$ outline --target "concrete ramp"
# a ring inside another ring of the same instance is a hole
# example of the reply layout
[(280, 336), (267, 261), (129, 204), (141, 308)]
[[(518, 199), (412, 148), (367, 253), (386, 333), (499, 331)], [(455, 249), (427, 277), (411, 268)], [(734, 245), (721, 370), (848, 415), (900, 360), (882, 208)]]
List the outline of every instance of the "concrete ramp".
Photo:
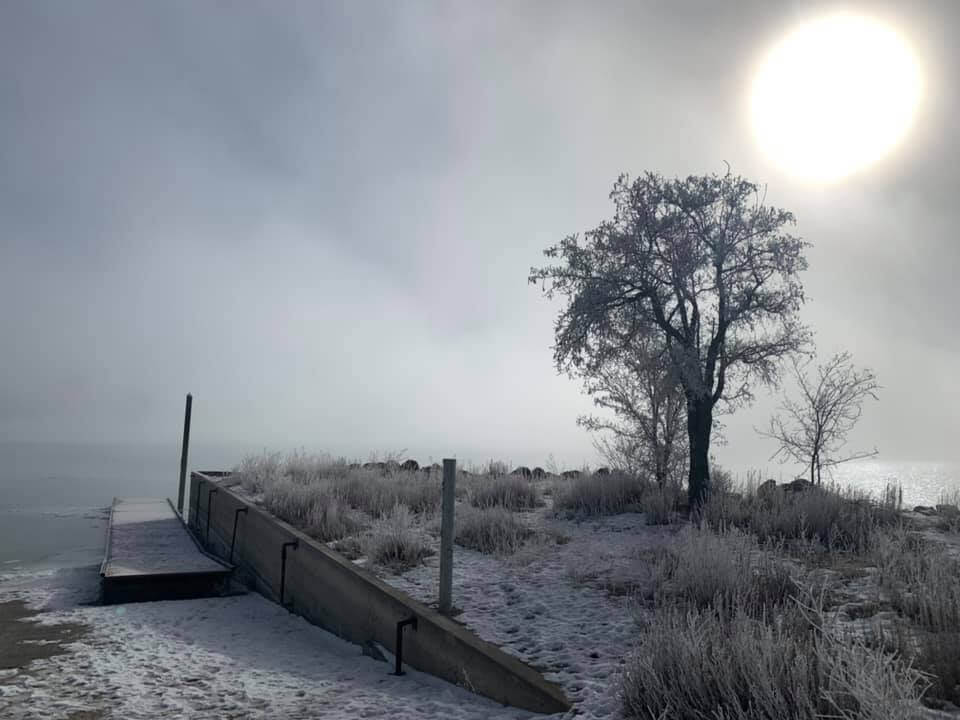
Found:
[(151, 498), (115, 498), (111, 509), (105, 556), (100, 571), (105, 602), (111, 603), (193, 598), (220, 594), (224, 590), (232, 568), (200, 548), (168, 500)]

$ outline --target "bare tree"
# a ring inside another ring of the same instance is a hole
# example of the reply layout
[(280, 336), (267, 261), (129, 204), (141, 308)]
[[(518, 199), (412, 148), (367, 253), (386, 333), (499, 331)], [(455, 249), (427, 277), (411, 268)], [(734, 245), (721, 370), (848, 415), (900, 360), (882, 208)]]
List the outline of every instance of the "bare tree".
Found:
[(593, 432), (606, 434), (593, 440), (595, 447), (609, 464), (635, 474), (652, 475), (660, 486), (678, 477), (685, 467), (687, 451), (684, 432), (685, 398), (666, 354), (649, 347), (632, 349), (621, 357), (607, 359), (598, 367), (581, 367), (579, 373), (583, 379), (586, 392), (593, 397), (595, 405), (614, 412), (615, 420), (590, 415), (578, 417), (578, 424)]
[(878, 451), (857, 452), (842, 456), (838, 455), (847, 441), (847, 436), (861, 416), (863, 402), (868, 398), (878, 399), (876, 393), (880, 388), (874, 373), (868, 368), (856, 369), (849, 351), (836, 354), (825, 363), (818, 365), (815, 376), (808, 373), (809, 359), (802, 363), (793, 358), (793, 371), (800, 393), (798, 400), (786, 396), (780, 409), (781, 414), (771, 418), (769, 431), (761, 431), (761, 435), (777, 440), (779, 447), (771, 458), (792, 459), (809, 467), (810, 483), (822, 483), (822, 469), (853, 460), (876, 455)]
[(795, 221), (790, 212), (764, 205), (758, 186), (739, 177), (710, 175), (668, 180), (652, 172), (631, 182), (622, 175), (613, 187), (614, 217), (583, 236), (572, 235), (544, 251), (547, 257), (561, 260), (559, 264), (531, 270), (529, 282), (541, 281), (546, 296), (565, 295), (568, 302), (555, 324), (555, 361), (559, 369), (599, 362), (628, 348), (641, 336), (664, 347), (685, 395), (689, 452), (688, 491), (691, 509), (705, 500), (710, 490), (708, 459), (715, 406), (722, 401), (731, 407), (751, 400), (754, 382), (776, 382), (780, 359), (805, 347), (809, 334), (797, 319), (804, 297), (798, 274), (807, 267), (803, 252), (807, 244), (783, 229)]

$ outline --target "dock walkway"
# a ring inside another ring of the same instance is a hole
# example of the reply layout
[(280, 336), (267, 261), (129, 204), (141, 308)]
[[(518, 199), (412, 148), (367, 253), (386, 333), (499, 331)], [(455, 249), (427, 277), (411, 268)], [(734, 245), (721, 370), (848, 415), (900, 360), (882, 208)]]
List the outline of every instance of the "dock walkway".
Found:
[(203, 551), (195, 541), (168, 500), (152, 498), (115, 498), (111, 509), (105, 556), (100, 570), (105, 602), (127, 602), (198, 597), (219, 594), (225, 587), (231, 571), (231, 567)]

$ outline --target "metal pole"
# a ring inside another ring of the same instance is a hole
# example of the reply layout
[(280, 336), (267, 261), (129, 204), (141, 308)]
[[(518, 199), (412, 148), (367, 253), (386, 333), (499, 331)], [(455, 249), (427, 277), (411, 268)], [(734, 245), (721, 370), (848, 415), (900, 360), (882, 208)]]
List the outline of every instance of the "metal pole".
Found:
[(190, 429), (192, 402), (192, 396), (189, 392), (186, 396), (185, 414), (182, 447), (178, 495), (177, 510), (182, 516), (183, 512), (183, 506), (187, 465)]
[(456, 459), (443, 459), (441, 541), (440, 568), (439, 613), (448, 614), (452, 611), (452, 574), (453, 554)]
[(298, 549), (298, 540), (293, 540), (282, 544), (281, 578), (280, 581), (280, 604), (285, 607), (284, 599), (285, 583), (285, 578), (288, 548)]
[(415, 631), (418, 626), (417, 616), (412, 616), (398, 622), (396, 628), (395, 661), (395, 670), (392, 674), (396, 676), (401, 676), (405, 674), (402, 669), (403, 647), (403, 628), (410, 625)]

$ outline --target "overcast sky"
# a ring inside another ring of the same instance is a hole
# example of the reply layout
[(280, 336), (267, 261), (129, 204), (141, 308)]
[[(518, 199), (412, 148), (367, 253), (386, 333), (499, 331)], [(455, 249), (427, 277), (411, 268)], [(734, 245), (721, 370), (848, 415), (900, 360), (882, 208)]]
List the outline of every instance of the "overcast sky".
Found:
[[(828, 188), (793, 179), (768, 162), (754, 145), (746, 110), (750, 77), (763, 50), (797, 23), (834, 5), (791, 2), (278, 2), (1, 2), (0, 10), (0, 441), (177, 443), (185, 392), (195, 393), (194, 441), (285, 449), (301, 446), (352, 455), (405, 448), (415, 457), (501, 458), (534, 466), (551, 453), (565, 466), (595, 460), (590, 438), (574, 422), (591, 404), (552, 364), (553, 320), (558, 308), (525, 281), (544, 248), (571, 233), (590, 229), (612, 213), (608, 193), (618, 173), (655, 170), (668, 176), (733, 170), (768, 186), (767, 200), (797, 213), (799, 234), (811, 242), (805, 313), (824, 355), (843, 348), (878, 372), (882, 401), (868, 405), (854, 440), (892, 459), (960, 460), (960, 287), (958, 99), (960, 2), (844, 5), (885, 17), (910, 40), (926, 69), (926, 98), (909, 138), (879, 165)], [(751, 430), (767, 420), (773, 404), (764, 399), (726, 421), (728, 445), (716, 454), (738, 464), (764, 464), (773, 449)]]

